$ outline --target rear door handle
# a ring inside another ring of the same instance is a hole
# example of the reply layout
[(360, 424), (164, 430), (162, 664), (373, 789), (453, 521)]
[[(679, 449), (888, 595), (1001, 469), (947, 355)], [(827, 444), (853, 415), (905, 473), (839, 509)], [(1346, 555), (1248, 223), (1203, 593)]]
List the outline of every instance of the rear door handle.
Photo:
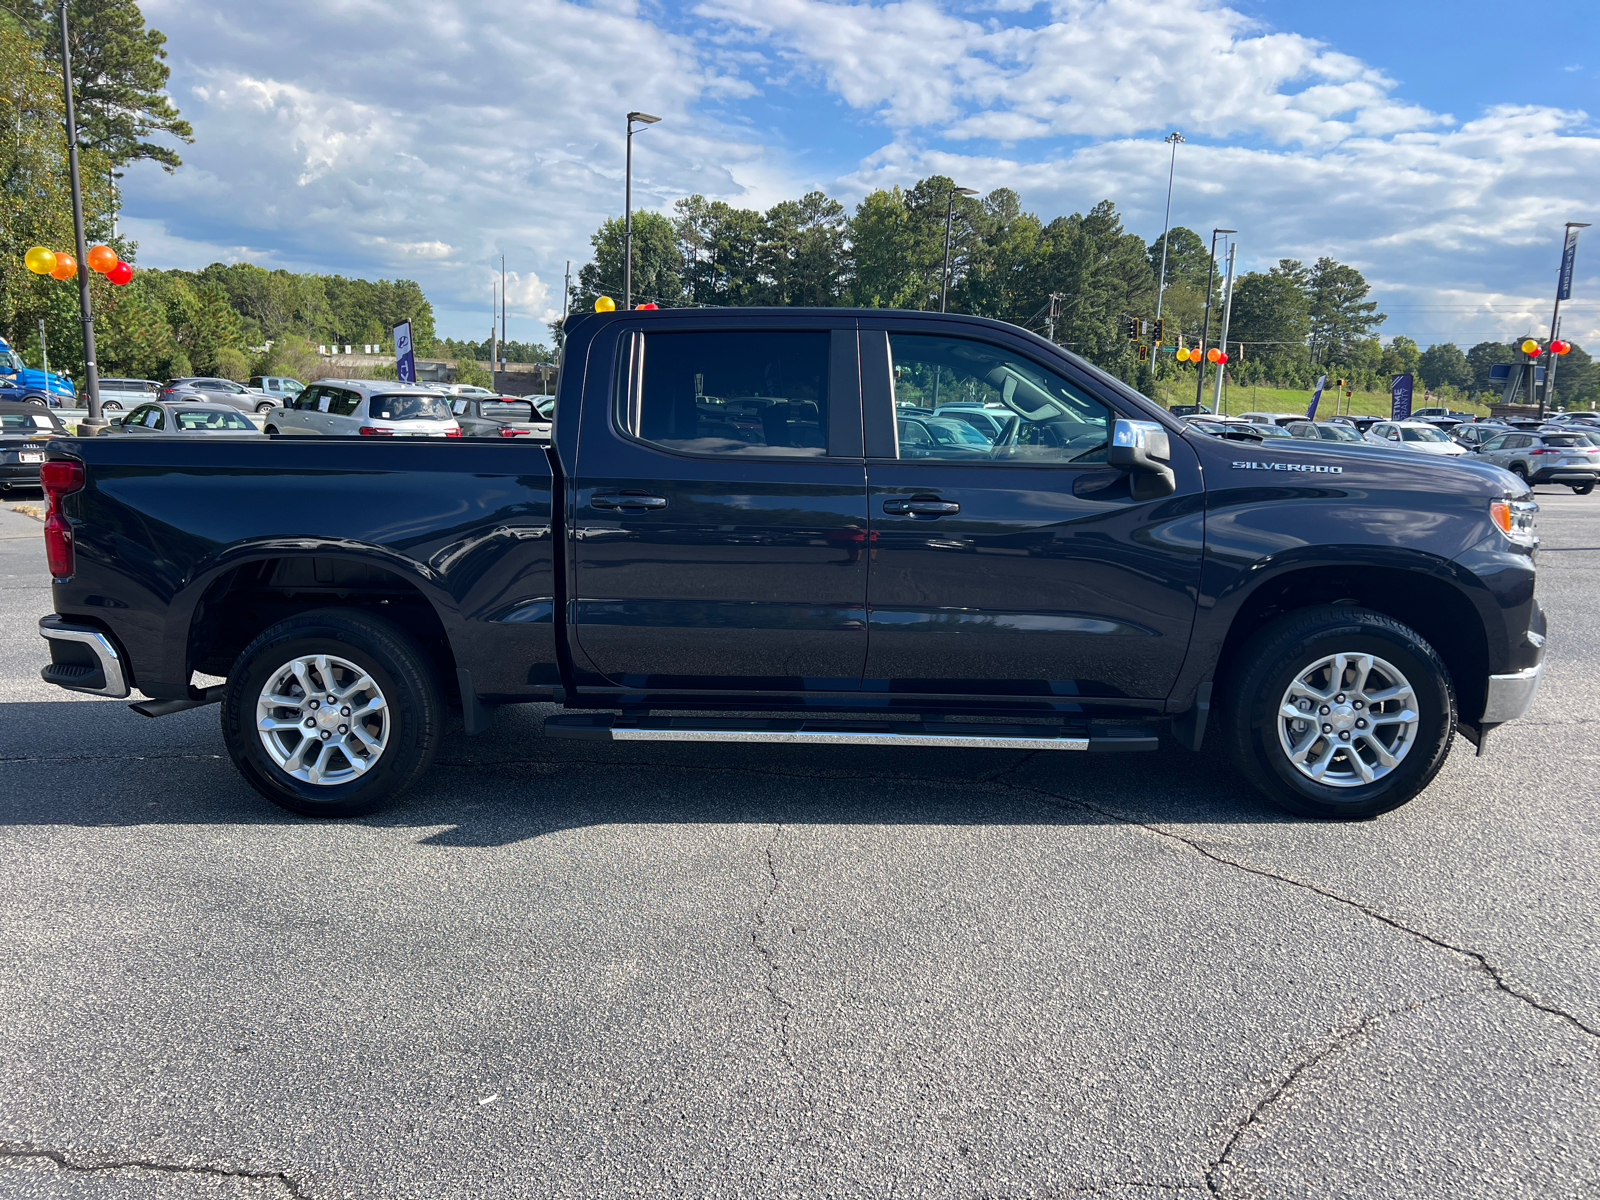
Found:
[(628, 493), (592, 493), (590, 505), (598, 509), (629, 510), (651, 510), (666, 508), (669, 502), (666, 498), (650, 495), (642, 492)]
[(886, 514), (895, 515), (929, 516), (934, 517), (956, 514), (960, 509), (959, 503), (947, 501), (934, 497), (919, 496), (908, 499), (893, 499), (884, 501), (882, 508)]

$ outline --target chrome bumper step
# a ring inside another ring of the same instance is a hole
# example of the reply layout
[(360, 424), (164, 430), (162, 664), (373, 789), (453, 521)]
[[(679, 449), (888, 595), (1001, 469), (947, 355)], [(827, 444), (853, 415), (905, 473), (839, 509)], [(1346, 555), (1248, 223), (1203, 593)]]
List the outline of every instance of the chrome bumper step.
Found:
[(694, 717), (633, 717), (610, 714), (584, 715), (558, 714), (546, 718), (544, 729), (548, 737), (617, 742), (641, 741), (826, 744), (1104, 752), (1154, 751), (1158, 747), (1157, 735), (1147, 727), (1086, 723), (1061, 726), (940, 721), (818, 720), (801, 718), (729, 719)]

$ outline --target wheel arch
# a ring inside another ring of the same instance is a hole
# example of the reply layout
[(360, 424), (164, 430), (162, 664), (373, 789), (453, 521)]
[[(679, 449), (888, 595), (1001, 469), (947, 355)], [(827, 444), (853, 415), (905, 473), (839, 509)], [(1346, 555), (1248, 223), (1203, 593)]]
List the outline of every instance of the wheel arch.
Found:
[(1449, 670), (1462, 720), (1473, 721), (1483, 708), (1491, 658), (1487, 624), (1467, 584), (1447, 561), (1429, 558), (1421, 561), (1322, 563), (1296, 566), (1259, 580), (1238, 601), (1221, 648), (1215, 672), (1219, 686), (1224, 686), (1230, 668), (1239, 661), (1240, 651), (1253, 635), (1280, 615), (1320, 604), (1348, 604), (1378, 612), (1412, 628), (1434, 648)]

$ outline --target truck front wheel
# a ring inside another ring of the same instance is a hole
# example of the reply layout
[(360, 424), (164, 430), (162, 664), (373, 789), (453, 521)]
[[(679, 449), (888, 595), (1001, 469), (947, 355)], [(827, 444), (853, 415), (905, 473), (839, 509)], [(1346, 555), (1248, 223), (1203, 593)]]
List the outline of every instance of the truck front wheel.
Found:
[(1377, 612), (1350, 606), (1324, 606), (1292, 612), (1268, 625), (1245, 647), (1231, 676), (1225, 713), (1229, 751), (1239, 770), (1277, 806), (1295, 814), (1321, 818), (1365, 818), (1398, 808), (1426, 788), (1444, 763), (1456, 725), (1455, 699), (1448, 671), (1434, 649), (1413, 630)]
[(404, 631), (386, 621), (348, 610), (322, 609), (292, 617), (262, 632), (241, 654), (230, 672), (221, 712), (222, 733), (234, 765), (256, 790), (278, 805), (304, 816), (346, 817), (368, 813), (395, 798), (416, 782), (434, 758), (443, 716), (442, 702), (423, 652)]

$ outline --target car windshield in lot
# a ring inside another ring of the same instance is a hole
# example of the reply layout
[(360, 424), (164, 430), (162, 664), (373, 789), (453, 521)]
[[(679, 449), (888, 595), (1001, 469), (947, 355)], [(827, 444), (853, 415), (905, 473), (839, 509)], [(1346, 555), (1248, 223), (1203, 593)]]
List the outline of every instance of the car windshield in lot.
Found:
[(53, 431), (57, 428), (49, 415), (42, 413), (37, 414), (22, 412), (0, 413), (0, 432), (9, 433), (33, 433), (40, 430)]
[(1411, 442), (1419, 442), (1442, 443), (1450, 440), (1446, 434), (1438, 429), (1402, 426), (1400, 432), (1403, 440)]
[(370, 406), (371, 416), (376, 419), (387, 420), (452, 420), (453, 416), (450, 404), (443, 396), (431, 394), (381, 394), (373, 397)]
[(173, 414), (175, 421), (179, 428), (186, 431), (231, 430), (254, 431), (255, 427), (239, 413), (231, 411), (220, 411), (209, 409), (177, 409)]

